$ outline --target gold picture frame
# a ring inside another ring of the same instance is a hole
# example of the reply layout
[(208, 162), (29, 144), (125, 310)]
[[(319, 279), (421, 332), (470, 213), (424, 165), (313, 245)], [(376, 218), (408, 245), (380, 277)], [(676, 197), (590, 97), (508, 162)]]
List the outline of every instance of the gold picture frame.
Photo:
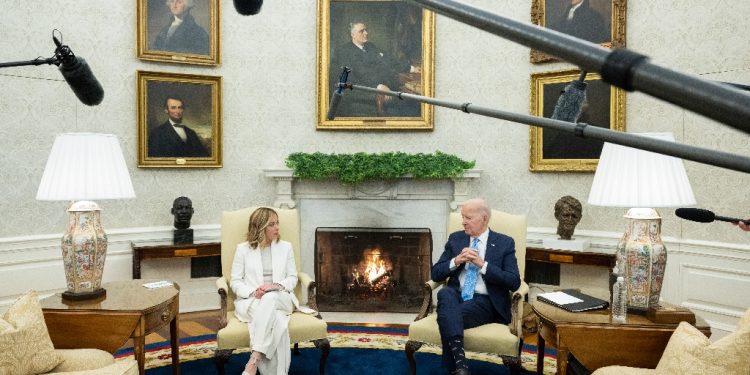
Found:
[(138, 167), (147, 168), (152, 167), (169, 168), (222, 167), (222, 114), (221, 105), (222, 77), (214, 76), (137, 71), (137, 123), (138, 145)]
[[(405, 1), (340, 0), (318, 0), (317, 101), (317, 119), (316, 128), (320, 130), (432, 130), (434, 125), (433, 107), (419, 102), (378, 95), (357, 89), (344, 91), (333, 120), (327, 118), (330, 98), (344, 66), (352, 68), (348, 81), (352, 84), (376, 88), (383, 84), (392, 91), (398, 91), (432, 97), (434, 93), (434, 52), (435, 14), (410, 4)], [(367, 36), (361, 50), (353, 41), (352, 25), (357, 28), (359, 42), (366, 29)]]
[[(137, 0), (137, 57), (142, 60), (188, 64), (216, 66), (220, 64), (220, 0), (195, 1), (193, 8), (169, 8), (167, 0)], [(181, 23), (177, 24), (175, 14), (179, 13), (181, 17)]]
[[(581, 138), (569, 133), (532, 126), (530, 130), (530, 171), (537, 172), (595, 172), (604, 142), (595, 140)], [(625, 131), (625, 91), (604, 82), (598, 74), (588, 73), (586, 77), (587, 88), (586, 90), (587, 98), (578, 122), (619, 131)], [(561, 92), (571, 81), (577, 80), (580, 74), (579, 69), (554, 72), (536, 73), (531, 75), (530, 114), (550, 119)]]
[[(608, 48), (625, 47), (626, 43), (626, 16), (627, 0), (584, 0), (583, 5), (575, 11), (570, 23), (563, 23), (569, 13), (570, 3), (566, 0), (532, 0), (531, 21), (534, 24), (584, 39)], [(557, 58), (540, 51), (532, 49), (530, 53), (530, 62), (539, 63), (558, 60)], [(591, 27), (582, 27), (584, 24)]]

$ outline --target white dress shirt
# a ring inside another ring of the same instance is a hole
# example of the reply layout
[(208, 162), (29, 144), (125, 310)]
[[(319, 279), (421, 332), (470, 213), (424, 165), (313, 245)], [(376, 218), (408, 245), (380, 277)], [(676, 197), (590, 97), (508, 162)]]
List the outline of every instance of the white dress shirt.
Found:
[[(484, 232), (477, 237), (479, 240), (477, 244), (480, 258), (484, 260), (485, 258), (489, 232), (489, 227)], [(484, 294), (488, 294), (487, 288), (482, 277), (477, 277), (475, 288), (474, 287), (475, 293)], [(468, 264), (467, 264), (459, 275), (459, 281), (462, 288), (465, 280)], [(480, 270), (480, 274), (484, 275), (486, 273), (488, 262), (485, 261), (483, 266)], [(449, 262), (450, 270), (454, 270), (457, 266), (455, 263), (455, 257)], [(469, 248), (475, 237), (471, 237), (468, 246)]]

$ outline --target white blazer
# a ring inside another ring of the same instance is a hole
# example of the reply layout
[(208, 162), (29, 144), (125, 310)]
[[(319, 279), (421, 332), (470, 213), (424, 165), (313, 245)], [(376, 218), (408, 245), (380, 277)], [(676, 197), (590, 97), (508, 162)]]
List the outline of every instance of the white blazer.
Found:
[[(264, 283), (261, 254), (258, 249), (249, 247), (249, 243), (246, 241), (237, 245), (232, 267), (230, 287), (238, 298), (234, 300), (235, 308), (235, 314), (240, 321), (249, 322), (252, 318), (249, 313), (258, 301), (254, 295), (256, 289)], [(291, 243), (282, 240), (278, 240), (271, 243), (272, 263), (272, 282), (282, 285), (285, 290), (281, 293), (288, 293), (292, 300), (296, 309), (300, 310), (299, 302), (294, 293), (294, 289), (298, 280), (295, 260)]]

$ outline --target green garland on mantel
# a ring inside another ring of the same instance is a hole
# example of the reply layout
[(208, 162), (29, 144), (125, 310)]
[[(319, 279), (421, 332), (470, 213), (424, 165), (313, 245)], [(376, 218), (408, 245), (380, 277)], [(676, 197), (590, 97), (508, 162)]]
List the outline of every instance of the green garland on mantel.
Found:
[(454, 155), (443, 153), (438, 151), (433, 154), (408, 154), (400, 152), (376, 153), (333, 154), (313, 153), (293, 153), (288, 156), (285, 163), (287, 167), (293, 170), (294, 176), (304, 179), (316, 180), (327, 179), (336, 179), (344, 185), (355, 185), (366, 181), (395, 179), (405, 176), (410, 175), (417, 179), (441, 179), (461, 176), (468, 169), (472, 169), (475, 165), (475, 161), (465, 161)]

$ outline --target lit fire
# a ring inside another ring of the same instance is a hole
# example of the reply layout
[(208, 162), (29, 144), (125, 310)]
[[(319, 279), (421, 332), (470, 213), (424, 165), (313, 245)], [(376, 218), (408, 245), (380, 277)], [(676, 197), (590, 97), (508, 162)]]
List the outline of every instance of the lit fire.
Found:
[(386, 273), (385, 261), (383, 259), (379, 259), (375, 258), (377, 259), (372, 259), (367, 262), (367, 266), (364, 272), (369, 282), (371, 283), (376, 280), (382, 276)]
[(377, 247), (363, 250), (363, 259), (352, 271), (352, 281), (349, 285), (350, 290), (377, 292), (383, 292), (393, 287), (393, 282), (391, 279), (391, 263), (382, 257), (381, 249)]

